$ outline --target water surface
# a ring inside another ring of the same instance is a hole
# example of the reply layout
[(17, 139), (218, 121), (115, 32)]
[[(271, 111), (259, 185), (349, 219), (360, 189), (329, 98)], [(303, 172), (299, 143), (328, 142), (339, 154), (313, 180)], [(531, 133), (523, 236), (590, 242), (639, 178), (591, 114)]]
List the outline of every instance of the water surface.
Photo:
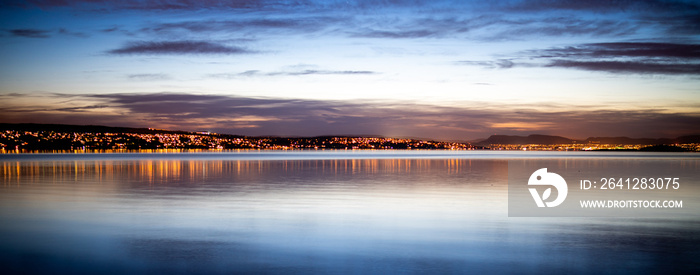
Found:
[[(669, 153), (594, 153), (454, 151), (242, 151), (221, 153), (129, 154), (46, 154), (0, 155), (0, 264), (12, 273), (286, 273), (475, 273), (479, 272), (532, 273), (572, 272), (583, 273), (629, 273), (700, 271), (700, 213), (699, 209), (700, 158), (695, 154)], [(509, 218), (507, 214), (508, 159), (565, 159), (565, 161), (618, 160), (633, 168), (635, 162), (656, 162), (686, 167), (688, 182), (682, 214), (658, 218)]]

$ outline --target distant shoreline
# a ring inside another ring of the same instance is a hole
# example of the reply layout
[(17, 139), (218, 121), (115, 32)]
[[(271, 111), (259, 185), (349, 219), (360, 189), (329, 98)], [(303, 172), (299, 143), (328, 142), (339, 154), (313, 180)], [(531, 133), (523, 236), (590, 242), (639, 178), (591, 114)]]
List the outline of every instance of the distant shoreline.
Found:
[(97, 149), (75, 150), (12, 150), (0, 149), (0, 155), (21, 154), (105, 154), (167, 154), (190, 153), (228, 153), (269, 152), (282, 153), (315, 152), (350, 152), (354, 151), (361, 152), (428, 152), (510, 152), (556, 152), (585, 153), (589, 152), (608, 153), (628, 152), (653, 153), (700, 153), (700, 151), (694, 151), (674, 149), (679, 147), (669, 150), (649, 150), (627, 149), (610, 149), (588, 150), (522, 150), (474, 149), (310, 149), (306, 148), (296, 149)]
[(659, 139), (616, 137), (592, 137), (585, 140), (575, 140), (557, 136), (542, 135), (516, 136), (493, 135), (487, 139), (472, 143), (468, 142), (455, 142), (408, 138), (399, 138), (367, 136), (273, 137), (253, 137), (205, 132), (191, 132), (144, 128), (132, 128), (51, 124), (14, 124), (0, 123), (0, 153), (41, 152), (76, 152), (137, 151), (146, 152), (150, 150), (208, 150), (213, 152), (220, 150), (495, 150), (518, 151), (636, 151), (659, 152), (700, 152), (700, 135), (678, 137), (673, 139)]

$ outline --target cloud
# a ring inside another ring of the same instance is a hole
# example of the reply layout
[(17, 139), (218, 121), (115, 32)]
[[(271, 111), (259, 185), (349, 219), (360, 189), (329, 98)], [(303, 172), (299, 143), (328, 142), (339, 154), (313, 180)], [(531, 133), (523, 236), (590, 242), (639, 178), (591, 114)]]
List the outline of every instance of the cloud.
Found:
[[(670, 0), (615, 1), (601, 0), (586, 1), (568, 0), (525, 0), (512, 2), (503, 7), (504, 11), (511, 13), (530, 13), (534, 12), (547, 13), (558, 13), (567, 12), (592, 14), (597, 16), (602, 14), (616, 17), (612, 20), (632, 22), (650, 31), (660, 26), (668, 34), (700, 34), (700, 28), (697, 27), (700, 20), (700, 4), (696, 1)], [(627, 18), (620, 15), (625, 14)]]
[[(564, 15), (557, 13), (541, 13), (533, 14), (520, 12), (507, 6), (472, 3), (466, 4), (459, 1), (394, 1), (343, 4), (339, 2), (329, 4), (320, 1), (286, 2), (261, 1), (250, 5), (245, 11), (260, 13), (242, 13), (234, 17), (200, 20), (173, 21), (150, 24), (139, 29), (140, 32), (168, 37), (202, 37), (206, 35), (223, 35), (229, 38), (252, 37), (260, 38), (270, 34), (288, 35), (295, 34), (314, 34), (340, 36), (355, 38), (397, 39), (436, 38), (454, 37), (483, 40), (516, 40), (525, 37), (589, 35), (593, 37), (626, 35), (637, 33), (646, 26), (641, 19), (630, 20), (630, 16), (636, 18), (641, 17), (632, 10), (629, 16), (616, 17), (604, 16), (593, 17), (579, 14)], [(205, 4), (183, 3), (179, 5), (167, 5), (186, 9), (198, 9), (206, 6), (212, 9), (220, 8), (220, 3), (216, 2)], [(667, 21), (652, 19), (660, 24)]]
[(656, 14), (640, 17), (640, 20), (647, 22), (654, 22), (660, 26), (665, 28), (665, 31), (670, 35), (679, 36), (692, 35), (696, 35), (700, 34), (700, 11), (696, 11), (689, 14), (666, 14), (668, 15), (660, 14), (662, 15)]
[(378, 38), (419, 38), (435, 36), (441, 33), (439, 31), (423, 29), (421, 30), (397, 31), (386, 31), (374, 30), (370, 29), (351, 34), (355, 37)]
[(269, 6), (279, 2), (278, 1), (260, 0), (233, 0), (229, 1), (219, 0), (200, 1), (196, 0), (172, 0), (150, 1), (105, 1), (83, 0), (38, 0), (22, 1), (10, 0), (9, 5), (18, 7), (29, 8), (35, 7), (45, 9), (65, 7), (106, 10), (124, 9), (129, 10), (190, 10), (222, 8), (245, 9), (259, 7)]
[(524, 0), (522, 1), (515, 1), (508, 8), (513, 10), (522, 11), (562, 10), (583, 11), (606, 12), (639, 11), (669, 12), (690, 11), (696, 11), (700, 9), (700, 5), (687, 1), (661, 0), (619, 1), (601, 0), (590, 0), (586, 1), (570, 0)]
[(259, 9), (302, 8), (311, 10), (318, 9), (371, 9), (383, 7), (438, 6), (446, 7), (461, 6), (466, 5), (460, 1), (444, 1), (406, 0), (374, 1), (316, 0), (289, 1), (271, 0), (209, 0), (205, 1), (197, 0), (171, 0), (149, 1), (106, 1), (84, 0), (32, 0), (28, 1), (12, 0), (8, 0), (8, 6), (30, 8), (36, 7), (44, 9), (62, 7), (102, 9), (112, 10), (117, 9), (148, 10), (189, 10), (212, 9)]
[(50, 38), (53, 33), (69, 36), (84, 38), (89, 37), (86, 33), (80, 32), (76, 32), (68, 30), (64, 28), (60, 28), (56, 31), (51, 30), (35, 29), (17, 29), (7, 30), (7, 32), (13, 36), (17, 37), (34, 38)]
[(382, 17), (371, 17), (355, 18), (352, 25), (357, 27), (344, 28), (350, 37), (395, 39), (432, 38), (462, 38), (487, 41), (498, 41), (519, 40), (524, 38), (559, 37), (565, 36), (615, 37), (637, 33), (643, 26), (633, 21), (614, 18), (595, 18), (579, 15), (563, 16), (559, 14), (538, 14), (500, 13), (493, 11), (488, 11), (482, 14), (472, 14), (473, 10), (466, 10), (463, 15), (451, 12), (424, 15), (418, 14), (399, 19)]
[(696, 125), (700, 125), (700, 113), (674, 112), (670, 109), (650, 109), (620, 110), (612, 108), (577, 106), (561, 106), (556, 110), (543, 111), (542, 104), (532, 105), (498, 105), (480, 102), (464, 102), (461, 107), (452, 107), (392, 101), (344, 101), (246, 97), (222, 95), (171, 93), (149, 94), (96, 94), (54, 95), (57, 101), (69, 97), (75, 106), (56, 109), (49, 102), (44, 106), (21, 106), (12, 102), (25, 102), (34, 95), (27, 95), (23, 98), (8, 97), (0, 122), (22, 122), (100, 124), (113, 126), (150, 127), (171, 129), (192, 130), (208, 129), (215, 132), (258, 136), (263, 135), (292, 136), (345, 135), (377, 135), (397, 137), (409, 136), (440, 139), (472, 139), (486, 137), (492, 134), (551, 134), (577, 138), (592, 136), (670, 137), (698, 133)]
[(512, 39), (520, 39), (524, 37), (550, 36), (554, 37), (563, 36), (589, 36), (593, 37), (630, 35), (635, 33), (639, 30), (640, 26), (631, 22), (616, 20), (590, 20), (577, 18), (559, 17), (545, 17), (538, 20), (533, 20), (529, 22), (516, 24), (504, 24), (490, 36), (485, 37), (495, 40)]
[(474, 6), (482, 9), (516, 11), (527, 12), (549, 10), (563, 10), (604, 12), (632, 10), (637, 11), (669, 11), (691, 9), (697, 9), (698, 5), (690, 1), (656, 0), (626, 1), (592, 0), (587, 1), (567, 0), (529, 0), (488, 3), (481, 3), (484, 1), (456, 1), (452, 0), (438, 1), (421, 0), (361, 1), (330, 1), (322, 0), (290, 1), (268, 0), (210, 0), (206, 1), (194, 0), (129, 1), (62, 0), (33, 0), (27, 1), (9, 0), (7, 5), (27, 8), (36, 7), (44, 9), (62, 7), (105, 9), (160, 10), (188, 10), (211, 9), (252, 9), (297, 8), (320, 9), (355, 9), (368, 10), (380, 8), (401, 8), (412, 7), (440, 9), (458, 9)]
[(555, 48), (538, 51), (541, 57), (568, 57), (591, 58), (637, 57), (660, 58), (664, 59), (675, 58), (700, 59), (700, 45), (696, 44), (653, 43), (633, 42), (616, 42), (612, 43), (598, 43), (586, 44), (562, 48)]
[(277, 30), (284, 31), (312, 32), (324, 29), (328, 25), (345, 21), (347, 18), (340, 16), (320, 16), (294, 13), (292, 14), (278, 14), (264, 18), (238, 18), (234, 20), (211, 20), (189, 21), (170, 23), (161, 23), (142, 28), (140, 31), (158, 33), (164, 33), (182, 31), (188, 31), (194, 33), (227, 32), (252, 32), (273, 31)]
[(602, 71), (616, 73), (659, 74), (675, 74), (679, 75), (686, 74), (695, 75), (700, 74), (700, 45), (694, 44), (652, 43), (638, 43), (621, 42), (617, 43), (602, 43), (586, 44), (570, 47), (549, 49), (540, 51), (536, 51), (539, 58), (551, 59), (546, 67), (572, 68), (593, 71)]
[(45, 30), (33, 29), (12, 29), (7, 32), (14, 36), (20, 37), (33, 38), (49, 38), (50, 36), (50, 31)]
[(278, 75), (287, 75), (291, 76), (306, 75), (366, 75), (377, 74), (372, 71), (342, 71), (320, 70), (301, 70), (303, 71), (280, 72), (274, 72), (266, 74), (271, 76)]
[(252, 53), (252, 52), (242, 48), (224, 45), (212, 42), (184, 40), (182, 41), (145, 41), (131, 42), (118, 49), (111, 50), (107, 53), (120, 55), (129, 54), (148, 54), (152, 55), (157, 54), (243, 54)]
[(93, 106), (88, 106), (70, 107), (54, 109), (54, 111), (77, 112), (81, 112), (86, 111), (92, 109), (98, 109), (107, 108), (110, 106), (104, 105), (91, 105)]
[(626, 73), (649, 74), (689, 74), (700, 75), (700, 64), (696, 64), (676, 63), (668, 64), (648, 62), (609, 61), (583, 61), (561, 60), (554, 60), (545, 67), (554, 67), (580, 69), (591, 71), (602, 71), (614, 73)]
[[(577, 1), (547, 1), (543, 0), (484, 3), (477, 1), (364, 1), (348, 3), (344, 1), (276, 1), (270, 0), (248, 1), (205, 1), (183, 0), (145, 1), (54, 1), (33, 1), (28, 5), (49, 9), (63, 6), (111, 12), (138, 10), (152, 11), (171, 10), (232, 10), (231, 15), (201, 20), (168, 20), (164, 22), (155, 21), (132, 31), (146, 35), (157, 35), (162, 39), (194, 39), (207, 40), (214, 35), (228, 39), (234, 39), (244, 37), (265, 40), (266, 35), (282, 35), (309, 34), (382, 39), (457, 38), (492, 41), (513, 40), (546, 36), (565, 36), (616, 37), (633, 34), (660, 35), (682, 32), (699, 34), (697, 26), (700, 11), (695, 4), (670, 1), (596, 1), (592, 3)], [(114, 32), (116, 27), (102, 30)]]
[(147, 81), (152, 80), (167, 80), (172, 78), (169, 75), (165, 74), (130, 74), (126, 76), (128, 77), (127, 78), (134, 80), (143, 80)]
[(115, 32), (120, 30), (120, 27), (114, 26), (115, 27), (107, 28), (100, 30), (102, 32), (106, 33), (110, 33)]
[(59, 34), (71, 36), (82, 38), (86, 38), (90, 36), (89, 35), (85, 33), (81, 32), (78, 32), (70, 31), (66, 29), (62, 28), (60, 28), (58, 32)]
[(207, 76), (214, 78), (218, 78), (231, 79), (245, 77), (272, 76), (296, 76), (319, 75), (371, 75), (378, 74), (377, 72), (364, 70), (345, 70), (341, 71), (337, 70), (319, 70), (305, 69), (307, 70), (285, 71), (263, 72), (259, 70), (250, 70), (239, 73), (230, 73), (210, 74)]
[[(489, 61), (456, 61), (456, 65), (468, 65), (489, 68), (509, 69), (515, 67), (530, 67), (563, 68), (626, 74), (654, 74), (677, 75), (700, 75), (700, 45), (694, 44), (660, 43), (642, 42), (612, 42), (608, 43), (594, 43), (546, 49), (534, 50), (522, 52), (509, 59), (500, 59)], [(528, 60), (527, 63), (518, 60)]]
[(515, 66), (515, 64), (513, 61), (506, 59), (497, 59), (499, 60), (489, 61), (460, 61), (454, 62), (459, 65), (463, 65), (478, 66), (491, 69), (509, 69)]

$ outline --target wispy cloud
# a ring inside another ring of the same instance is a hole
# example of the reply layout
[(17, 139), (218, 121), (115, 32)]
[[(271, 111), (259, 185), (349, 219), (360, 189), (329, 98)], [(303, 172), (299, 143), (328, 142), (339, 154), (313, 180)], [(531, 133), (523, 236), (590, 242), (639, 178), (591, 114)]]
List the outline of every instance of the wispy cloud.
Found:
[(404, 30), (395, 30), (391, 31), (381, 30), (368, 29), (366, 30), (361, 30), (351, 35), (356, 37), (379, 38), (420, 38), (427, 37), (436, 36), (441, 33), (440, 31), (430, 30), (425, 29), (411, 30), (406, 31)]
[(516, 65), (513, 61), (506, 59), (497, 59), (499, 60), (489, 61), (460, 61), (454, 62), (458, 65), (463, 65), (478, 66), (491, 69), (507, 69), (511, 68)]
[[(472, 37), (482, 31), (500, 38), (512, 39), (519, 36), (588, 34), (593, 35), (617, 35), (635, 32), (640, 28), (653, 29), (661, 26), (667, 33), (682, 32), (698, 34), (700, 30), (696, 27), (700, 16), (700, 5), (694, 1), (669, 0), (616, 1), (598, 0), (588, 1), (566, 0), (467, 1), (440, 0), (434, 1), (423, 0), (363, 1), (322, 1), (318, 0), (292, 1), (265, 0), (207, 1), (185, 0), (139, 1), (50, 0), (35, 1), (10, 1), (9, 6), (37, 7), (43, 9), (62, 7), (112, 12), (126, 10), (156, 11), (179, 10), (189, 11), (202, 10), (221, 10), (253, 12), (261, 12), (262, 17), (249, 19), (209, 20), (161, 23), (146, 27), (144, 31), (171, 31), (181, 29), (195, 32), (214, 31), (295, 30), (308, 32), (325, 29), (331, 25), (354, 37), (401, 38), (442, 37), (446, 35), (468, 34)], [(386, 15), (408, 12), (406, 16), (395, 18)]]
[(598, 0), (588, 1), (566, 0), (553, 1), (549, 0), (525, 0), (521, 1), (514, 1), (501, 7), (508, 13), (529, 13), (536, 12), (549, 13), (556, 12), (589, 13), (598, 16), (602, 14), (613, 18), (612, 21), (625, 22), (634, 24), (649, 31), (658, 28), (662, 29), (667, 34), (700, 34), (700, 30), (697, 26), (700, 21), (700, 4), (696, 1), (670, 0), (615, 1)]
[(188, 0), (173, 0), (151, 1), (105, 1), (83, 0), (45, 0), (25, 1), (9, 0), (9, 5), (27, 8), (37, 7), (44, 9), (62, 7), (108, 10), (118, 9), (141, 10), (194, 10), (208, 8), (227, 8), (242, 9), (260, 7), (276, 3), (279, 1), (259, 0), (235, 0), (231, 1), (215, 0), (206, 1)]
[(235, 79), (233, 78), (249, 77), (272, 76), (296, 76), (319, 75), (371, 75), (378, 74), (377, 72), (364, 70), (318, 70), (307, 69), (303, 70), (283, 71), (264, 72), (259, 70), (250, 70), (238, 73), (230, 73), (210, 74), (206, 76), (216, 78)]
[(49, 38), (50, 36), (51, 31), (46, 30), (34, 29), (13, 29), (6, 31), (10, 34), (17, 37), (36, 38)]
[(72, 36), (74, 37), (85, 38), (89, 37), (89, 35), (83, 32), (79, 32), (71, 31), (67, 29), (63, 28), (60, 28), (58, 31), (59, 34), (64, 35)]
[(418, 15), (400, 20), (378, 16), (374, 17), (357, 18), (352, 24), (358, 27), (352, 28), (347, 28), (347, 34), (351, 37), (386, 39), (447, 38), (459, 38), (484, 41), (505, 41), (518, 40), (536, 37), (563, 37), (576, 36), (601, 37), (614, 37), (635, 34), (643, 27), (634, 21), (618, 19), (594, 18), (583, 16), (567, 16), (548, 14), (500, 13), (496, 10), (488, 11), (483, 14), (474, 14), (472, 10), (462, 14), (447, 12), (439, 14)]
[(254, 32), (258, 34), (262, 32), (269, 32), (282, 31), (296, 33), (309, 33), (321, 30), (332, 24), (344, 22), (347, 18), (340, 16), (323, 16), (300, 14), (296, 12), (291, 14), (278, 14), (264, 18), (241, 18), (225, 20), (206, 20), (160, 23), (144, 27), (139, 31), (143, 32), (161, 34), (176, 33), (182, 31), (186, 31), (197, 34), (222, 33), (247, 33)]
[(89, 37), (88, 33), (72, 31), (65, 28), (60, 28), (56, 30), (37, 29), (25, 28), (20, 29), (16, 29), (6, 30), (9, 34), (16, 37), (35, 38), (51, 38), (53, 34), (83, 38)]
[[(700, 45), (694, 44), (659, 43), (639, 42), (612, 42), (610, 43), (595, 43), (545, 49), (525, 51), (510, 59), (501, 59), (489, 61), (459, 61), (454, 63), (460, 65), (467, 65), (505, 69), (516, 67), (535, 67), (562, 68), (628, 74), (655, 74), (678, 75), (700, 75)], [(524, 62), (518, 60), (529, 60)]]
[[(373, 2), (344, 4), (340, 1), (330, 4), (322, 1), (280, 2), (261, 1), (256, 3), (250, 2), (246, 11), (258, 11), (261, 15), (253, 17), (248, 15), (215, 19), (155, 22), (133, 31), (166, 37), (200, 37), (214, 33), (230, 38), (274, 35), (312, 34), (342, 36), (354, 38), (399, 39), (435, 38), (461, 38), (483, 40), (517, 40), (527, 37), (550, 36), (576, 36), (585, 35), (593, 37), (607, 36), (612, 37), (638, 33), (641, 28), (649, 28), (648, 22), (654, 22), (653, 25), (664, 24), (669, 20), (650, 19), (648, 14), (637, 10), (631, 10), (628, 15), (617, 18), (609, 16), (601, 17), (575, 14), (567, 15), (546, 12), (533, 14), (526, 13), (516, 6), (479, 4), (466, 4), (459, 1), (399, 1)], [(185, 9), (217, 8), (221, 3), (198, 4), (189, 2), (176, 5), (167, 4)], [(396, 9), (404, 9), (411, 10), (404, 16), (396, 16)], [(237, 9), (240, 5), (220, 8)], [(675, 27), (682, 24), (676, 19)], [(564, 5), (561, 9), (568, 10)]]
[(206, 41), (200, 41), (185, 40), (181, 41), (141, 41), (128, 43), (120, 48), (108, 51), (108, 53), (121, 55), (130, 54), (158, 55), (159, 54), (245, 54), (253, 52), (239, 47), (225, 45), (218, 43)]
[(562, 48), (556, 48), (534, 51), (540, 54), (540, 57), (565, 57), (588, 58), (606, 58), (629, 57), (639, 57), (659, 59), (680, 58), (700, 59), (700, 45), (696, 44), (653, 43), (632, 42), (615, 42), (611, 43), (596, 43), (579, 45)]
[[(313, 1), (284, 1), (268, 0), (246, 1), (206, 1), (184, 0), (138, 1), (44, 0), (24, 3), (23, 6), (49, 9), (60, 7), (111, 12), (139, 10), (148, 11), (184, 10), (231, 11), (231, 16), (207, 17), (203, 19), (161, 20), (157, 17), (139, 26), (101, 29), (102, 34), (122, 32), (155, 40), (135, 42), (107, 51), (111, 54), (240, 54), (253, 52), (243, 47), (221, 42), (233, 39), (247, 39), (265, 41), (263, 47), (275, 47), (278, 36), (308, 35), (342, 37), (353, 39), (459, 39), (497, 42), (549, 37), (569, 37), (608, 38), (635, 35), (665, 36), (680, 32), (700, 35), (699, 23), (700, 11), (697, 4), (685, 1), (568, 1), (530, 0), (487, 3), (480, 1)], [(26, 32), (15, 36), (34, 37), (48, 37), (49, 32)], [(77, 36), (86, 34), (78, 32), (65, 32)], [(211, 42), (212, 36), (222, 40)]]
[(610, 37), (635, 34), (639, 30), (640, 26), (631, 22), (616, 20), (591, 20), (578, 18), (558, 17), (545, 17), (523, 24), (502, 24), (499, 30), (490, 35), (485, 35), (485, 37), (495, 40), (502, 40), (521, 39), (529, 37), (540, 37), (544, 36), (557, 37), (577, 36), (602, 37), (606, 36)]
[(409, 0), (373, 1), (362, 0), (358, 1), (332, 0), (313, 0), (291, 1), (269, 0), (210, 0), (206, 1), (194, 0), (171, 0), (149, 1), (106, 1), (84, 0), (37, 0), (31, 1), (11, 0), (7, 0), (9, 6), (14, 6), (28, 8), (36, 7), (45, 9), (49, 8), (64, 7), (82, 8), (89, 9), (120, 9), (143, 10), (188, 10), (211, 9), (269, 9), (292, 8), (298, 9), (302, 8), (313, 9), (370, 9), (384, 7), (434, 6), (441, 7), (447, 7), (459, 5), (464, 6), (463, 1), (445, 0), (447, 1)]
[(700, 10), (700, 5), (692, 1), (664, 0), (619, 1), (599, 0), (580, 1), (574, 0), (559, 0), (555, 1), (549, 0), (522, 0), (511, 2), (507, 7), (508, 9), (520, 11), (564, 10), (581, 11), (609, 12), (638, 11), (671, 12)]
[(165, 74), (131, 74), (127, 75), (127, 78), (134, 80), (150, 81), (153, 80), (167, 80), (172, 78), (169, 75)]
[(700, 74), (700, 45), (694, 44), (650, 43), (595, 43), (563, 48), (558, 48), (536, 51), (540, 58), (550, 59), (549, 63), (544, 66), (549, 67), (571, 68), (594, 71), (602, 71), (616, 73), (661, 74)]
[(120, 27), (116, 26), (113, 27), (102, 29), (99, 31), (106, 33), (110, 33), (115, 32), (120, 30)]
[(90, 105), (88, 106), (69, 107), (53, 109), (55, 110), (52, 111), (69, 112), (84, 112), (93, 109), (98, 109), (107, 108), (110, 106), (104, 105)]
[(545, 66), (549, 67), (568, 68), (592, 71), (600, 71), (614, 73), (625, 73), (648, 74), (689, 74), (700, 75), (700, 64), (676, 63), (672, 63), (668, 64), (651, 62), (617, 61), (585, 61), (563, 60), (555, 60)]
[(371, 71), (348, 71), (350, 70), (342, 71), (320, 70), (302, 70), (304, 71), (289, 72), (285, 72), (271, 73), (270, 75), (280, 74), (285, 75), (316, 75), (314, 74), (321, 75), (367, 75), (376, 74), (375, 72)]

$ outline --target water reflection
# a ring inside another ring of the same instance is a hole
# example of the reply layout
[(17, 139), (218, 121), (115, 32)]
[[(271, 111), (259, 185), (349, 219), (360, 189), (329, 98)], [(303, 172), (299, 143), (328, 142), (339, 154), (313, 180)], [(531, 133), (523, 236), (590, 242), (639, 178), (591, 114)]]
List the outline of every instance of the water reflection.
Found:
[[(507, 158), (418, 158), (262, 159), (168, 158), (134, 157), (127, 159), (38, 159), (1, 161), (0, 218), (0, 262), (12, 272), (65, 273), (406, 273), (527, 272), (659, 272), (664, 270), (689, 271), (698, 269), (700, 223), (697, 217), (653, 219), (569, 218), (507, 218)], [(672, 165), (685, 165), (699, 171), (697, 160), (673, 160)], [(588, 161), (597, 166), (595, 159), (558, 161), (564, 167), (575, 161)], [(623, 159), (620, 165), (634, 166), (634, 160)]]
[(220, 175), (232, 173), (249, 173), (267, 171), (271, 168), (285, 172), (296, 172), (313, 169), (322, 173), (365, 173), (369, 174), (384, 173), (418, 173), (431, 170), (433, 166), (440, 167), (446, 174), (459, 174), (462, 169), (473, 169), (473, 165), (485, 162), (468, 159), (357, 159), (319, 160), (177, 160), (158, 160), (110, 161), (101, 160), (91, 161), (78, 160), (72, 161), (1, 161), (4, 182), (24, 176), (31, 177), (51, 176), (60, 177), (73, 176), (77, 175), (81, 177), (87, 176), (101, 178), (105, 175), (126, 174), (137, 176), (146, 181), (165, 181), (187, 177), (191, 179), (206, 177), (208, 175)]

